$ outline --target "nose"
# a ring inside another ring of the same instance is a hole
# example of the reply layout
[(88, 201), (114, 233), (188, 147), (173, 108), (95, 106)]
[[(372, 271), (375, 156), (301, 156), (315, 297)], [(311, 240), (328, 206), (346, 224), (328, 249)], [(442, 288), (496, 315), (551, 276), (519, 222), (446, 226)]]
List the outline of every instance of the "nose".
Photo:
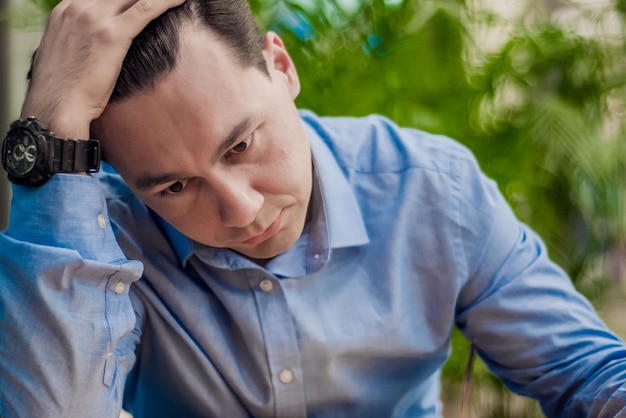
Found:
[(227, 181), (221, 182), (213, 187), (213, 194), (217, 204), (222, 225), (226, 227), (245, 227), (251, 224), (256, 218), (258, 213), (263, 205), (264, 201), (263, 195), (256, 190), (249, 184), (245, 181), (237, 181), (231, 178)]

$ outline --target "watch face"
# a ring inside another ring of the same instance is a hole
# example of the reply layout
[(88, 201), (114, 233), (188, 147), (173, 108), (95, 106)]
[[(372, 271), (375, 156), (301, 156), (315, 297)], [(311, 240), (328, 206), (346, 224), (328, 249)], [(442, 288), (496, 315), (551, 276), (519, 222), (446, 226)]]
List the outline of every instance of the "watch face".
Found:
[(30, 172), (36, 165), (38, 156), (38, 143), (36, 137), (31, 134), (28, 130), (24, 129), (14, 130), (5, 140), (4, 149), (5, 168), (8, 172), (16, 176), (23, 176)]

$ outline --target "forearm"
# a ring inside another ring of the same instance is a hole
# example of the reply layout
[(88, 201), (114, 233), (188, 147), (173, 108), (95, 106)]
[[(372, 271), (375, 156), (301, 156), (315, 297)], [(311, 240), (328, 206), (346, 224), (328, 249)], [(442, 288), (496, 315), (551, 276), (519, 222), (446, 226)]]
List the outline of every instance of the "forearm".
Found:
[(124, 380), (134, 358), (134, 343), (131, 332), (135, 324), (135, 317), (128, 294), (129, 285), (141, 276), (141, 264), (125, 260), (108, 222), (105, 202), (96, 179), (72, 176), (56, 176), (43, 188), (15, 188), (9, 228), (0, 238), (0, 381), (0, 410), (4, 416), (117, 417), (120, 412)]
[[(108, 219), (104, 198), (97, 179), (86, 176), (56, 175), (40, 188), (16, 187), (14, 191), (9, 228), (0, 238), (0, 413), (4, 417), (114, 417), (119, 415), (125, 376), (132, 364), (135, 339), (135, 317), (128, 293), (129, 285), (141, 275), (141, 263), (126, 260), (116, 241)], [(45, 124), (60, 138), (87, 139), (92, 122), (98, 118), (108, 103), (128, 49), (135, 36), (152, 20), (170, 8), (181, 4), (183, 0), (132, 1), (114, 0), (90, 2), (62, 0), (52, 12), (33, 62), (30, 81), (21, 117), (34, 116)]]
[(460, 184), (457, 189), (471, 191), (460, 196), (470, 196), (459, 200), (462, 237), (461, 241), (464, 245), (460, 265), (466, 264), (467, 275), (457, 302), (456, 324), (476, 346), (489, 368), (517, 393), (538, 399), (547, 417), (603, 417), (626, 416), (616, 414), (626, 406), (626, 345), (604, 325), (589, 302), (578, 293), (565, 273), (549, 259), (546, 249), (539, 237), (525, 225), (520, 224), (493, 183), (481, 179), (468, 164), (466, 169), (459, 174)]

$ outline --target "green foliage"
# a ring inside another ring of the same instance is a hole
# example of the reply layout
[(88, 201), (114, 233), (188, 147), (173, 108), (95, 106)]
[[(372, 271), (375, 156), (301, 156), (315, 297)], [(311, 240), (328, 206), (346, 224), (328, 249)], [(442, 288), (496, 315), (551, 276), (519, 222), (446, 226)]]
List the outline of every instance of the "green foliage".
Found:
[[(327, 115), (364, 115), (374, 112), (384, 114), (404, 125), (421, 126), (432, 131), (447, 125), (455, 130), (448, 122), (447, 114), (467, 114), (467, 104), (470, 99), (463, 60), (463, 41), (465, 29), (458, 18), (458, 11), (447, 2), (434, 2), (426, 7), (417, 3), (406, 2), (393, 6), (379, 0), (362, 3), (355, 11), (348, 11), (336, 2), (319, 2), (309, 11), (292, 2), (274, 2), (276, 13), (293, 13), (301, 18), (300, 26), (294, 32), (293, 22), (281, 17), (273, 20), (270, 27), (282, 35), (300, 71), (303, 88), (297, 104)], [(300, 32), (307, 23), (310, 27), (304, 41)]]
[(47, 12), (51, 11), (59, 2), (60, 4), (60, 0), (30, 0), (33, 4), (37, 6), (38, 8)]
[(14, 6), (7, 6), (4, 8), (0, 7), (0, 24), (4, 24), (8, 28), (22, 31), (29, 30), (41, 30), (46, 21), (47, 15), (47, 10), (42, 8), (32, 0), (31, 3), (18, 7)]
[(604, 52), (597, 40), (584, 38), (548, 23), (529, 29), (521, 28), (519, 34), (508, 41), (502, 51), (490, 58), (472, 80), (480, 93), (480, 100), (473, 110), (474, 132), (468, 141), (488, 171), (498, 182), (518, 214), (544, 237), (553, 259), (566, 269), (575, 281), (585, 276), (590, 262), (624, 237), (624, 187), (620, 180), (623, 175), (624, 142), (621, 135), (610, 137), (605, 133), (607, 97), (613, 88), (605, 81)]

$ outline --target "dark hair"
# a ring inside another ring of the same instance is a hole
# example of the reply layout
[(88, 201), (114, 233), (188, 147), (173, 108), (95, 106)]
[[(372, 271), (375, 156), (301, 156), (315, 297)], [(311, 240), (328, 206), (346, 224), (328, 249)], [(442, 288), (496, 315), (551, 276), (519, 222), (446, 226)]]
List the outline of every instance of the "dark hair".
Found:
[(252, 14), (247, 0), (187, 0), (184, 4), (168, 11), (154, 20), (134, 39), (125, 59), (119, 76), (111, 97), (110, 102), (120, 101), (134, 94), (154, 86), (160, 78), (170, 73), (176, 66), (180, 45), (180, 30), (185, 24), (198, 23), (212, 32), (225, 44), (242, 67), (255, 67), (269, 75), (263, 52), (263, 38)]
[[(186, 24), (197, 23), (213, 33), (223, 42), (243, 68), (255, 67), (269, 76), (268, 68), (263, 55), (263, 38), (252, 14), (247, 0), (186, 0), (185, 3), (169, 10), (148, 24), (133, 41), (125, 58), (109, 102), (120, 101), (137, 93), (153, 87), (159, 79), (167, 75), (176, 67), (180, 48), (180, 29)], [(31, 79), (36, 50), (32, 57), (27, 79)]]

